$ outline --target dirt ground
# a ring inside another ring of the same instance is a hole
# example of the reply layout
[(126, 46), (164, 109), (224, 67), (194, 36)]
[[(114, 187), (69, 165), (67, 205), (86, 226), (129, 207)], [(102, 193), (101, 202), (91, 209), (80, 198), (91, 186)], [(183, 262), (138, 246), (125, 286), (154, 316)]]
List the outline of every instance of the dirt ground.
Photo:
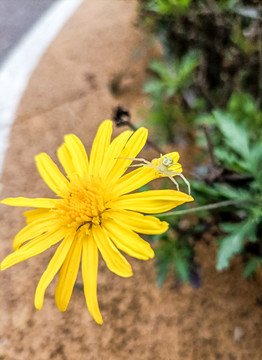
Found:
[[(135, 274), (132, 278), (124, 279), (112, 274), (100, 259), (98, 282), (98, 298), (105, 325), (99, 326), (93, 321), (87, 310), (81, 286), (75, 288), (68, 310), (64, 313), (59, 312), (54, 301), (55, 280), (47, 289), (43, 309), (37, 312), (33, 304), (35, 288), (52, 254), (51, 250), (0, 273), (0, 360), (76, 360), (155, 360), (261, 360), (262, 309), (261, 305), (262, 285), (257, 279), (245, 281), (240, 277), (241, 263), (236, 259), (229, 270), (221, 273), (215, 272), (215, 240), (207, 237), (197, 245), (197, 262), (201, 265), (202, 287), (196, 291), (186, 285), (175, 289), (172, 278), (160, 289), (155, 284), (155, 261), (144, 262), (129, 258)], [(134, 117), (141, 108), (148, 105), (140, 90), (144, 80), (147, 59), (153, 52), (144, 52), (145, 38), (134, 25), (136, 17), (136, 5), (135, 1), (107, 0), (84, 1), (84, 2), (47, 51), (32, 77), (17, 113), (17, 118), (12, 130), (10, 147), (7, 154), (2, 182), (3, 187), (1, 197), (14, 196), (42, 197), (52, 195), (38, 175), (34, 162), (34, 155), (44, 151), (56, 159), (55, 153), (65, 134), (74, 133), (80, 137), (89, 151), (98, 126), (105, 118), (110, 118), (114, 107), (120, 103), (130, 109)], [(12, 241), (14, 236), (24, 224), (22, 209), (0, 206), (0, 245), (1, 261), (12, 249)], [(113, 95), (110, 85), (122, 70), (126, 73), (117, 90)], [(187, 163), (186, 154), (190, 155), (186, 148), (182, 154), (182, 165)]]

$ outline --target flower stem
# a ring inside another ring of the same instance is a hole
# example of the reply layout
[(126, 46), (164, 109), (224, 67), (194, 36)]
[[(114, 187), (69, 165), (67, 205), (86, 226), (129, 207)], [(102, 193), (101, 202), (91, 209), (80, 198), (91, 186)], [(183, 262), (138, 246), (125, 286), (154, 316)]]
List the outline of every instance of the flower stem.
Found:
[(236, 205), (250, 200), (246, 199), (243, 199), (241, 200), (228, 200), (210, 204), (193, 208), (179, 211), (173, 211), (168, 213), (162, 214), (158, 214), (154, 216), (163, 217), (178, 215), (181, 215), (198, 212), (202, 211), (211, 210), (223, 207), (231, 206), (232, 205)]

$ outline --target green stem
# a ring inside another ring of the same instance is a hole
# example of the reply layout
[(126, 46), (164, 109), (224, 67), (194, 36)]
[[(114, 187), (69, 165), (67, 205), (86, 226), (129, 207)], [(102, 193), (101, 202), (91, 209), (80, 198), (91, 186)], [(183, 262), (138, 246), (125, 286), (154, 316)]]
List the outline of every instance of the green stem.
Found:
[(165, 214), (160, 214), (154, 215), (160, 217), (165, 217), (177, 215), (181, 215), (203, 211), (210, 210), (222, 207), (226, 207), (232, 205), (236, 205), (250, 200), (246, 199), (243, 199), (241, 200), (228, 200), (215, 203), (207, 205), (201, 206), (194, 208), (183, 210), (170, 212)]

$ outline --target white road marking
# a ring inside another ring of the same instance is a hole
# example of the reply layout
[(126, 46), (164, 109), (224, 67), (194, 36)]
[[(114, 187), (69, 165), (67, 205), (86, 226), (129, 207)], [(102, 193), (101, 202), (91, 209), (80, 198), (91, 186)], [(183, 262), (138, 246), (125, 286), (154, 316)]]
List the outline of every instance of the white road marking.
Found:
[(65, 23), (83, 0), (60, 0), (53, 4), (31, 28), (22, 39), (3, 63), (0, 69), (0, 179), (2, 175), (5, 154), (8, 148), (9, 142), (9, 137), (12, 125), (15, 119), (16, 111), (24, 91), (31, 75), (45, 51)]

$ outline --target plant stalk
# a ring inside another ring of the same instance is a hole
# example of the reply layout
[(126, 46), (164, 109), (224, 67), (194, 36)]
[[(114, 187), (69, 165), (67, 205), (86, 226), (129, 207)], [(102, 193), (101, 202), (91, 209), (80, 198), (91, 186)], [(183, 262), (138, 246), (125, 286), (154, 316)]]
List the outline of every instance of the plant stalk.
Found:
[(187, 214), (192, 213), (203, 211), (216, 209), (218, 208), (225, 207), (238, 204), (249, 201), (253, 201), (250, 199), (251, 200), (245, 199), (241, 199), (243, 200), (228, 200), (210, 204), (189, 209), (179, 211), (175, 211), (164, 214), (156, 214), (155, 216), (161, 217), (165, 217), (177, 215), (183, 215)]

